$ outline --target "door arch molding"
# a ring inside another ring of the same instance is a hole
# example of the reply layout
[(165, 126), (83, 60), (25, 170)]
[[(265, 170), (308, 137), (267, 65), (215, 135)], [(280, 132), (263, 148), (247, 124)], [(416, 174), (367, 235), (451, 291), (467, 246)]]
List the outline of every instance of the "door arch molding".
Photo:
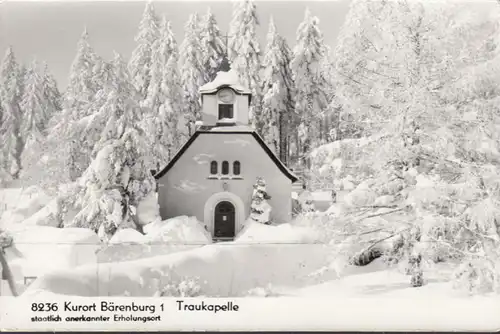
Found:
[(245, 218), (245, 209), (244, 204), (240, 197), (233, 193), (229, 192), (218, 192), (209, 197), (205, 204), (204, 209), (204, 221), (208, 229), (212, 236), (214, 235), (214, 218), (215, 208), (218, 203), (223, 201), (227, 201), (234, 205), (235, 209), (235, 236), (241, 231)]

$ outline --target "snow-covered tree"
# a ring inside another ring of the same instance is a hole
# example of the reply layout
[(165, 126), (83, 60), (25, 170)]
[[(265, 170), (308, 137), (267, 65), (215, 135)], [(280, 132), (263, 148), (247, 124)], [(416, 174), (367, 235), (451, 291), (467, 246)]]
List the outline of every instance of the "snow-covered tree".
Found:
[(85, 29), (77, 45), (77, 53), (71, 66), (68, 86), (65, 93), (65, 100), (64, 107), (69, 110), (70, 110), (74, 119), (78, 119), (88, 115), (87, 106), (91, 103), (96, 91), (94, 72), (97, 56), (89, 42), (89, 36), (87, 30)]
[[(364, 151), (364, 163), (370, 164), (370, 171), (356, 181), (359, 185), (344, 198), (352, 215), (345, 215), (342, 220), (351, 221), (357, 228), (357, 243), (364, 239), (364, 250), (355, 258), (354, 263), (366, 263), (362, 256), (384, 252), (381, 246), (388, 240), (394, 240), (387, 256), (407, 269), (412, 287), (425, 284), (423, 265), (450, 259), (463, 262), (456, 274), (457, 284), (472, 291), (498, 289), (498, 237), (497, 211), (497, 167), (499, 144), (496, 105), (498, 98), (497, 59), (498, 27), (493, 17), (478, 19), (465, 4), (452, 4), (398, 1), (360, 1), (353, 1), (336, 50), (336, 98), (344, 111), (351, 111), (352, 121), (362, 132), (360, 149)], [(463, 20), (465, 12), (469, 19)]]
[(0, 134), (3, 143), (2, 148), (2, 159), (3, 167), (13, 178), (18, 178), (21, 167), (21, 158), (23, 143), (20, 131), (22, 119), (22, 115), (20, 106), (21, 100), (20, 90), (21, 85), (20, 81), (19, 66), (13, 51), (10, 46), (6, 52), (0, 68), (0, 101), (3, 113)]
[(50, 115), (48, 115), (49, 110), (48, 106), (49, 106), (44, 94), (43, 78), (39, 72), (38, 64), (36, 60), (34, 60), (29, 68), (27, 72), (24, 92), (20, 106), (23, 111), (23, 116), (21, 128), (21, 135), (26, 145), (29, 145), (38, 141), (44, 141), (45, 131)]
[(139, 105), (139, 93), (134, 88), (125, 63), (120, 55), (116, 53), (111, 68), (113, 72), (110, 84), (104, 87), (100, 94), (105, 101), (92, 117), (87, 124), (85, 131), (86, 136), (90, 139), (95, 140), (92, 155), (95, 156), (100, 149), (106, 145), (109, 140), (114, 140), (121, 137), (127, 126), (133, 125), (134, 128), (141, 129), (145, 129), (144, 111)]
[(10, 290), (13, 296), (18, 296), (15, 279), (8, 262), (6, 258), (4, 249), (12, 246), (13, 240), (12, 236), (6, 231), (0, 228), (0, 266), (1, 270), (2, 280), (7, 280)]
[(152, 146), (153, 164), (152, 168), (156, 168), (170, 160), (172, 154), (180, 145), (183, 141), (182, 138), (187, 132), (184, 125), (182, 110), (182, 95), (180, 79), (180, 75), (178, 69), (178, 46), (172, 31), (170, 23), (164, 16), (160, 28), (161, 38), (156, 41), (154, 45), (153, 62), (151, 82), (148, 91), (148, 95), (145, 105), (149, 111), (147, 119), (148, 126), (153, 142)]
[(77, 202), (81, 209), (69, 226), (85, 227), (90, 228), (97, 232), (102, 240), (108, 241), (118, 229), (131, 227), (140, 229), (135, 213), (137, 206), (142, 199), (154, 190), (154, 180), (148, 168), (149, 164), (148, 160), (149, 144), (144, 133), (140, 108), (134, 95), (135, 90), (128, 75), (126, 67), (120, 56), (116, 55), (113, 64), (115, 72), (113, 89), (107, 91), (107, 101), (96, 116), (105, 119), (105, 124), (100, 140), (94, 149), (99, 151), (79, 182), (84, 188), (82, 195)]
[(216, 20), (210, 8), (208, 8), (207, 12), (202, 19), (200, 27), (201, 35), (201, 42), (203, 50), (203, 58), (202, 62), (204, 71), (204, 83), (210, 82), (214, 80), (218, 69), (226, 52), (226, 45), (221, 35), (221, 33)]
[(261, 76), (261, 51), (257, 35), (257, 29), (259, 22), (255, 4), (252, 0), (235, 1), (229, 32), (228, 54), (232, 69), (238, 73), (240, 81), (243, 85), (251, 90), (252, 94), (252, 99), (249, 112), (251, 121), (255, 129), (260, 133), (263, 127), (262, 112), (262, 96), (261, 87), (262, 83)]
[(180, 61), (181, 83), (184, 90), (183, 99), (183, 104), (185, 123), (188, 129), (188, 135), (191, 136), (195, 130), (195, 122), (200, 119), (201, 102), (199, 90), (204, 81), (203, 56), (203, 50), (200, 38), (199, 20), (198, 15), (195, 13), (190, 15), (188, 21), (185, 26), (185, 34), (184, 39), (180, 47)]
[(321, 64), (325, 55), (326, 50), (323, 41), (323, 37), (319, 27), (319, 18), (312, 16), (310, 11), (306, 8), (304, 20), (299, 26), (297, 30), (297, 43), (293, 51), (293, 58), (290, 65), (294, 75), (296, 91), (295, 100), (295, 109), (300, 120), (300, 124), (298, 128), (299, 140), (299, 155), (305, 164), (309, 165), (309, 160), (307, 156), (312, 148), (318, 143), (321, 120), (320, 114), (327, 105), (326, 86), (326, 81), (321, 71)]
[(141, 95), (143, 101), (146, 98), (152, 76), (153, 58), (153, 44), (160, 38), (159, 27), (159, 19), (156, 14), (152, 2), (147, 2), (139, 26), (139, 31), (135, 38), (137, 45), (133, 52), (128, 66), (131, 76), (134, 85)]
[(42, 78), (42, 82), (44, 98), (47, 103), (47, 110), (46, 112), (49, 118), (51, 118), (59, 112), (62, 108), (62, 97), (57, 85), (57, 83), (54, 77), (50, 71), (46, 62), (43, 66), (43, 70), (41, 74)]
[(95, 53), (89, 42), (89, 37), (86, 28), (77, 45), (77, 53), (71, 67), (68, 86), (64, 96), (63, 110), (59, 113), (53, 121), (55, 124), (52, 128), (51, 132), (61, 137), (66, 144), (66, 152), (65, 167), (72, 181), (77, 179), (89, 164), (89, 159), (88, 152), (80, 146), (82, 146), (80, 141), (82, 128), (79, 124), (81, 120), (92, 115), (94, 111), (93, 107), (96, 102), (97, 93), (101, 87), (102, 83), (100, 73), (101, 66), (103, 63), (102, 59)]
[(314, 203), (314, 199), (311, 192), (307, 189), (303, 189), (300, 193), (298, 197), (298, 201), (300, 205), (300, 211), (303, 213), (307, 213), (314, 212), (316, 211)]
[(263, 122), (262, 135), (268, 144), (280, 158), (282, 162), (287, 163), (288, 159), (288, 138), (292, 129), (289, 127), (291, 118), (291, 114), (294, 106), (293, 95), (294, 85), (291, 71), (289, 65), (291, 58), (291, 51), (283, 37), (278, 34), (272, 17), (269, 24), (269, 31), (267, 37), (267, 44), (263, 64), (264, 69), (262, 86), (263, 98), (262, 118)]
[(266, 183), (264, 179), (260, 177), (258, 177), (255, 184), (252, 196), (252, 200), (250, 210), (250, 218), (255, 222), (266, 224), (268, 225), (271, 224), (270, 215), (272, 209), (267, 200), (271, 199), (271, 196), (267, 193), (266, 188)]
[(175, 152), (183, 144), (187, 137), (188, 131), (184, 121), (182, 102), (183, 92), (181, 84), (181, 79), (178, 68), (179, 56), (178, 46), (172, 31), (170, 24), (167, 24), (163, 32), (163, 40), (165, 40), (170, 50), (170, 56), (163, 71), (162, 90), (164, 91), (165, 97), (159, 111), (163, 115), (159, 118), (165, 120), (163, 132), (163, 136), (158, 140), (162, 141), (161, 146), (166, 148), (167, 156), (161, 156), (163, 164), (170, 160)]

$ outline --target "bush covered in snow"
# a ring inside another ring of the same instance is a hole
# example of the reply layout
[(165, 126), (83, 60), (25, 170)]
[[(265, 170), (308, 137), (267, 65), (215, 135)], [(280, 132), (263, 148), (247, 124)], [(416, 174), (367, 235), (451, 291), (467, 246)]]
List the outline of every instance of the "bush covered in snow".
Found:
[(250, 217), (253, 221), (265, 224), (270, 224), (271, 222), (270, 218), (271, 210), (272, 209), (267, 200), (271, 199), (271, 197), (266, 191), (266, 183), (264, 179), (260, 177), (258, 177), (255, 184), (252, 196), (252, 200), (250, 210)]
[(281, 289), (274, 286), (270, 283), (263, 287), (258, 287), (251, 289), (244, 294), (245, 296), (252, 297), (276, 297), (283, 296), (284, 294)]
[(195, 277), (185, 277), (178, 279), (174, 279), (170, 280), (168, 276), (163, 278), (159, 281), (168, 281), (155, 293), (155, 297), (183, 297), (187, 298), (192, 297), (197, 297), (201, 295), (203, 291), (203, 284), (199, 278)]
[(314, 199), (312, 193), (308, 190), (303, 190), (298, 194), (299, 212), (303, 213), (307, 213), (314, 212), (315, 210)]

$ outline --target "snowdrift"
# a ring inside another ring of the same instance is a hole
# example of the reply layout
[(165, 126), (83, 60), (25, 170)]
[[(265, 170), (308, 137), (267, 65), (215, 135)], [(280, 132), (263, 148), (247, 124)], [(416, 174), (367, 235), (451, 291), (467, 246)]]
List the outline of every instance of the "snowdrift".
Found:
[(50, 227), (34, 226), (29, 226), (23, 230), (19, 230), (11, 233), (14, 239), (13, 246), (5, 249), (7, 260), (13, 272), (15, 279), (20, 282), (26, 277), (38, 277), (50, 272), (68, 268), (73, 268), (83, 264), (93, 263), (97, 263), (96, 253), (99, 248), (99, 241), (97, 235), (90, 230), (82, 228), (70, 228), (62, 229)]
[(181, 216), (162, 221), (157, 220), (145, 226), (144, 231), (150, 242), (157, 243), (166, 243), (197, 244), (201, 245), (211, 243), (211, 237), (208, 231), (205, 229), (203, 224), (196, 219), (196, 217)]
[(24, 188), (14, 188), (0, 189), (0, 225), (9, 230), (17, 228), (17, 225), (40, 210), (52, 200), (41, 188), (34, 186), (23, 189)]
[(317, 234), (311, 229), (303, 227), (295, 226), (289, 223), (277, 225), (278, 226), (260, 224), (248, 221), (245, 225), (245, 227), (235, 241), (236, 244), (259, 243), (257, 244), (266, 243), (274, 244), (291, 243), (314, 243), (317, 239)]
[[(297, 287), (302, 286), (312, 279), (308, 274), (322, 267), (329, 252), (328, 245), (305, 243), (310, 237), (304, 230), (289, 226), (248, 225), (246, 230), (235, 242), (214, 244), (166, 255), (132, 261), (113, 263), (104, 263), (83, 266), (72, 270), (66, 270), (47, 274), (33, 283), (26, 293), (36, 293), (42, 290), (60, 294), (87, 296), (152, 296), (166, 284), (178, 284), (187, 279), (196, 279), (201, 286), (201, 294), (207, 296), (235, 296), (244, 295), (253, 288), (270, 284)], [(280, 237), (281, 243), (269, 243), (270, 240), (276, 241)]]
[(144, 225), (144, 235), (133, 229), (126, 229), (120, 230), (112, 237), (108, 246), (99, 253), (98, 262), (108, 262), (127, 261), (156, 256), (169, 254), (177, 251), (192, 249), (204, 245), (210, 244), (212, 241), (210, 234), (206, 231), (204, 225), (194, 217), (181, 216), (162, 221), (158, 219), (149, 224)]

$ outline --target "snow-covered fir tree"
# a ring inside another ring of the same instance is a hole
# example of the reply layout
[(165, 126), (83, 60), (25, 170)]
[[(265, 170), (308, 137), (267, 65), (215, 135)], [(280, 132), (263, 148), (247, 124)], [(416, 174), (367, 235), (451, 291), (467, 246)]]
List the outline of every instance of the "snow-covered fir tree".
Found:
[(81, 209), (69, 226), (86, 227), (95, 230), (103, 241), (109, 240), (118, 229), (125, 228), (141, 228), (135, 215), (137, 206), (144, 197), (154, 190), (154, 180), (149, 170), (148, 155), (149, 145), (142, 127), (142, 120), (141, 109), (134, 95), (135, 90), (128, 75), (126, 67), (120, 56), (116, 55), (113, 61), (115, 88), (107, 91), (107, 103), (99, 110), (100, 117), (106, 116), (106, 123), (100, 139), (95, 148), (98, 152), (79, 182), (84, 188), (82, 196), (77, 202)]
[(20, 94), (21, 88), (19, 66), (13, 51), (10, 46), (6, 52), (0, 68), (0, 101), (3, 113), (0, 134), (3, 143), (1, 155), (4, 170), (9, 173), (14, 178), (18, 178), (21, 167), (21, 157), (23, 146), (23, 141), (20, 132), (22, 119), (22, 115), (20, 105), (22, 97)]
[(67, 89), (66, 90), (64, 100), (64, 108), (70, 111), (73, 119), (78, 119), (88, 115), (88, 106), (91, 102), (96, 92), (96, 88), (94, 74), (94, 70), (97, 58), (97, 57), (89, 41), (89, 36), (86, 27), (77, 44), (77, 52), (71, 66)]
[(255, 4), (252, 0), (235, 1), (229, 32), (228, 55), (232, 68), (238, 73), (241, 83), (252, 91), (252, 99), (250, 107), (250, 118), (253, 126), (260, 134), (263, 126), (262, 114), (261, 69), (261, 50), (257, 35), (257, 29), (259, 22)]
[(163, 132), (163, 136), (158, 140), (162, 141), (161, 146), (165, 148), (167, 155), (158, 157), (164, 159), (163, 163), (170, 160), (177, 149), (181, 147), (187, 139), (188, 131), (185, 122), (182, 103), (183, 93), (178, 65), (179, 61), (179, 52), (177, 43), (171, 28), (170, 23), (167, 23), (164, 28), (162, 37), (170, 50), (170, 56), (165, 65), (163, 72), (162, 89), (164, 93), (164, 99), (159, 111), (162, 116), (159, 118), (165, 120)]
[(325, 94), (327, 98), (327, 105), (321, 114), (320, 142), (323, 144), (331, 141), (338, 140), (340, 131), (340, 125), (339, 118), (341, 111), (341, 109), (336, 97), (334, 84), (335, 80), (335, 66), (332, 60), (331, 50), (329, 46), (325, 44), (325, 53), (322, 61), (320, 65), (321, 67), (321, 74), (325, 83)]
[(96, 71), (101, 65), (101, 59), (94, 51), (89, 42), (89, 36), (86, 29), (85, 29), (77, 45), (77, 53), (71, 67), (70, 72), (68, 86), (64, 95), (63, 109), (54, 122), (58, 123), (52, 128), (52, 132), (58, 136), (62, 136), (66, 146), (65, 150), (67, 155), (65, 168), (71, 180), (76, 180), (88, 166), (89, 161), (89, 157), (86, 150), (81, 148), (81, 127), (78, 123), (83, 119), (90, 116), (94, 111), (92, 107), (95, 103), (96, 95), (100, 87), (100, 77), (96, 75)]
[(260, 177), (258, 177), (255, 184), (252, 196), (252, 200), (250, 210), (250, 218), (252, 221), (268, 225), (271, 224), (270, 216), (272, 208), (267, 201), (272, 198), (266, 191), (266, 183), (264, 179)]
[(286, 41), (277, 31), (272, 17), (269, 24), (269, 31), (267, 37), (267, 44), (263, 64), (264, 69), (262, 86), (263, 100), (262, 116), (263, 122), (262, 135), (267, 143), (280, 158), (282, 162), (287, 163), (288, 159), (288, 143), (290, 132), (294, 131), (289, 127), (294, 105), (293, 96), (294, 84), (291, 71), (289, 65), (291, 58), (291, 51)]
[(170, 56), (171, 52), (169, 43), (164, 38), (163, 33), (166, 29), (168, 22), (166, 16), (163, 16), (159, 27), (158, 34), (159, 38), (154, 41), (151, 48), (151, 61), (149, 75), (150, 81), (146, 93), (147, 94), (144, 106), (150, 109), (150, 112), (152, 116), (157, 114), (158, 109), (164, 98), (162, 90), (163, 71)]
[(152, 167), (156, 169), (161, 165), (169, 161), (173, 153), (179, 146), (183, 142), (182, 137), (185, 135), (182, 111), (182, 94), (178, 69), (178, 46), (172, 31), (170, 23), (164, 16), (160, 27), (161, 37), (154, 44), (152, 80), (149, 87), (146, 105), (149, 109), (148, 122), (148, 127), (152, 136), (153, 143), (152, 147), (153, 165)]
[(215, 17), (209, 6), (206, 14), (203, 16), (200, 27), (201, 35), (201, 42), (203, 50), (203, 59), (202, 61), (204, 73), (204, 83), (210, 82), (214, 80), (218, 69), (226, 52), (226, 45), (223, 39)]
[(27, 71), (25, 88), (20, 105), (23, 115), (21, 126), (21, 135), (26, 146), (44, 140), (46, 126), (50, 117), (49, 112), (50, 112), (49, 103), (45, 98), (44, 85), (43, 79), (40, 73), (38, 62), (34, 59)]
[(160, 21), (155, 12), (153, 4), (149, 1), (146, 5), (139, 26), (139, 31), (135, 38), (137, 45), (133, 51), (128, 66), (133, 83), (136, 89), (140, 92), (142, 99), (141, 101), (146, 99), (152, 75), (153, 59), (153, 45), (160, 37), (159, 27)]
[(320, 113), (327, 106), (326, 83), (322, 74), (320, 65), (325, 55), (325, 48), (322, 33), (319, 28), (319, 18), (312, 16), (310, 11), (306, 8), (304, 20), (300, 24), (297, 30), (297, 43), (293, 51), (293, 58), (290, 64), (294, 75), (296, 91), (295, 100), (295, 110), (300, 118), (300, 122), (298, 130), (299, 137), (298, 150), (303, 163), (307, 165), (310, 161), (307, 157), (310, 151), (318, 142), (321, 124)]
[(57, 114), (62, 108), (62, 96), (58, 88), (57, 83), (54, 77), (50, 71), (49, 72), (48, 64), (44, 62), (43, 68), (42, 74), (41, 72), (44, 98), (47, 102), (47, 114), (49, 118), (50, 118)]
[(200, 24), (198, 14), (195, 13), (190, 15), (185, 27), (185, 32), (184, 39), (180, 47), (180, 60), (181, 82), (183, 89), (183, 106), (185, 121), (188, 131), (190, 137), (195, 131), (195, 122), (200, 119), (201, 102), (199, 90), (204, 81), (203, 54), (203, 47), (200, 40)]

